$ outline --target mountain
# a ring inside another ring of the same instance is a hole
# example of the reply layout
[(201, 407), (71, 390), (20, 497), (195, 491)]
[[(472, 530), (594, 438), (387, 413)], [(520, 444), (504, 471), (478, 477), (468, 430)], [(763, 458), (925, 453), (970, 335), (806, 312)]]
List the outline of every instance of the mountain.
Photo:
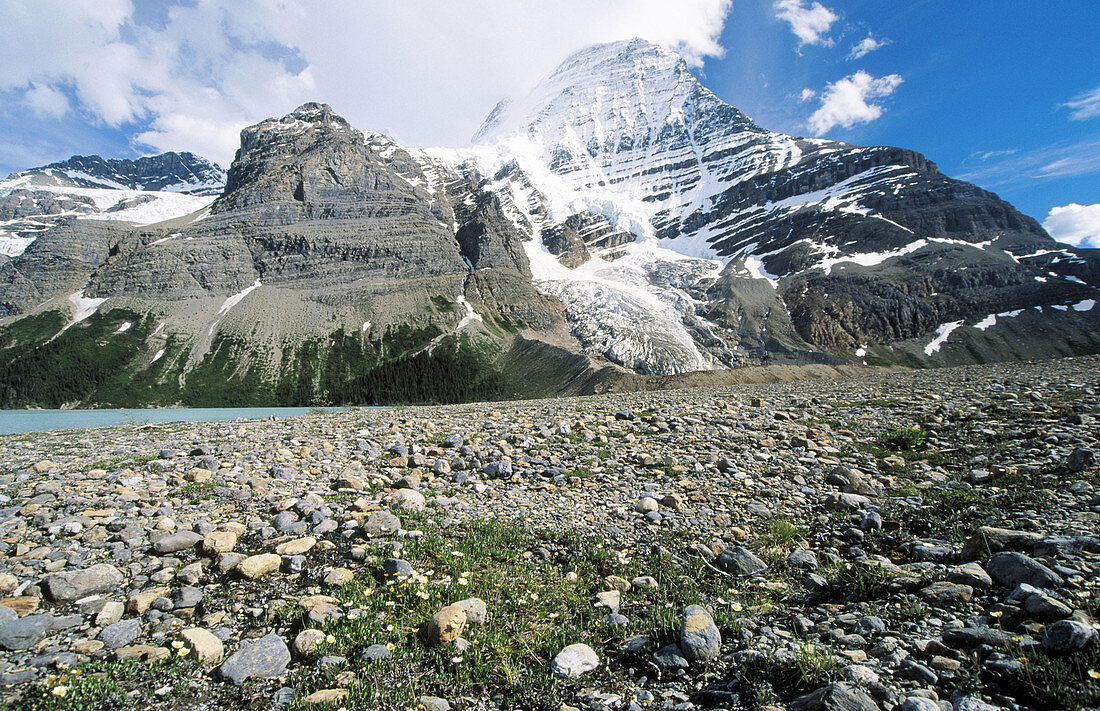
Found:
[[(574, 54), (521, 101), (500, 103), (474, 137), (477, 147), (470, 152), (516, 221), (549, 258), (531, 258), (539, 288), (558, 297), (585, 349), (637, 370), (666, 373), (702, 368), (839, 358), (885, 362), (954, 362), (1067, 354), (1099, 348), (1095, 312), (1087, 313), (1100, 283), (1098, 252), (1057, 245), (1036, 222), (989, 192), (943, 175), (933, 162), (913, 151), (793, 137), (767, 131), (702, 87), (679, 56), (641, 39), (595, 46)], [(605, 233), (630, 234), (635, 241), (598, 242)], [(569, 222), (600, 226), (596, 232), (577, 234)]]
[(78, 218), (148, 224), (178, 217), (204, 209), (223, 191), (226, 173), (219, 166), (192, 153), (170, 153), (130, 160), (103, 159), (99, 156), (74, 156), (67, 160), (11, 174), (0, 185), (0, 258), (17, 256), (42, 233), (71, 218)]
[[(130, 189), (33, 184), (31, 173), (75, 182), (81, 161), (12, 176), (0, 215), (25, 225), (10, 259), (0, 259), (0, 405), (138, 404), (320, 404), (463, 399), (577, 392), (646, 385), (648, 378), (757, 365), (945, 364), (1100, 352), (1100, 252), (1058, 245), (1038, 225), (990, 192), (943, 175), (931, 161), (913, 151), (793, 137), (765, 130), (702, 86), (678, 55), (644, 41), (632, 40), (587, 48), (569, 58), (526, 97), (498, 105), (466, 149), (414, 149), (352, 126), (325, 104), (312, 103), (242, 130), (239, 149), (216, 198), (157, 191), (137, 192), (134, 206)], [(135, 219), (135, 210), (172, 204), (159, 219)]]
[[(310, 103), (279, 119), (270, 119), (245, 129), (223, 193), (202, 212), (143, 227), (76, 219), (43, 232), (22, 253), (0, 267), (0, 310), (17, 317), (0, 335), (0, 359), (9, 358), (0, 372), (0, 396), (5, 404), (82, 402), (287, 403), (305, 404), (370, 400), (464, 399), (494, 396), (503, 388), (498, 370), (486, 361), (524, 329), (569, 340), (557, 304), (536, 292), (519, 233), (502, 214), (496, 197), (480, 188), (476, 176), (446, 168), (374, 134), (364, 135), (325, 105)], [(50, 369), (68, 360), (78, 360), (77, 382)]]
[(104, 159), (98, 155), (84, 156), (73, 156), (67, 160), (31, 169), (10, 175), (8, 180), (26, 179), (28, 185), (91, 188), (101, 188), (142, 191), (162, 191), (204, 196), (218, 196), (225, 185), (225, 171), (216, 164), (189, 152), (168, 152), (158, 155), (134, 159)]

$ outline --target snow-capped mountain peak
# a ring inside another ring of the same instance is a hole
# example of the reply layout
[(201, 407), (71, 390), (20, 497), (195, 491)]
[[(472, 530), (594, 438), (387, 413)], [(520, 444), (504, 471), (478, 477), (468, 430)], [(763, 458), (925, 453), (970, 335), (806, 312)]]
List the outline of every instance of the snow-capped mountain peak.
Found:
[(225, 182), (225, 171), (216, 164), (189, 152), (168, 152), (163, 154), (132, 159), (105, 159), (97, 155), (83, 156), (76, 155), (66, 160), (19, 172), (9, 176), (7, 181), (18, 181), (28, 186), (41, 187), (49, 186), (146, 191), (161, 191), (204, 196), (215, 196), (221, 192)]
[(575, 133), (575, 137), (586, 149), (613, 152), (635, 141), (655, 141), (666, 124), (683, 123), (697, 101), (717, 101), (690, 72), (684, 60), (677, 54), (645, 40), (635, 39), (592, 46), (574, 53), (521, 100), (501, 102), (474, 137), (474, 144), (490, 143), (517, 133), (539, 134), (548, 139), (563, 140), (565, 131)]

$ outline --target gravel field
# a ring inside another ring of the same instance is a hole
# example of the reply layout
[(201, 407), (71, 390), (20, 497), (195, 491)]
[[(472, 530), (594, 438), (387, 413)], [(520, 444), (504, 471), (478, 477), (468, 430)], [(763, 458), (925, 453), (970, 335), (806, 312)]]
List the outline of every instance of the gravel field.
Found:
[(1100, 652), (1096, 597), (1100, 582), (1099, 357), (880, 374), (866, 377), (516, 402), (323, 413), (290, 419), (209, 424), (179, 423), (1, 436), (0, 445), (0, 707), (15, 709), (156, 708), (638, 709), (961, 710), (1100, 707)]

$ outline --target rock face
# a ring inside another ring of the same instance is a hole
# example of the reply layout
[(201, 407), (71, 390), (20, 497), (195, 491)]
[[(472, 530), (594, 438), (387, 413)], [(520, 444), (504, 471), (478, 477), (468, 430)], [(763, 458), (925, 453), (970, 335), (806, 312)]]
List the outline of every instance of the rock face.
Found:
[[(162, 360), (159, 383), (177, 389), (192, 370), (215, 367), (227, 357), (242, 364), (252, 379), (272, 384), (254, 391), (254, 398), (269, 397), (276, 379), (310, 368), (333, 347), (351, 362), (333, 396), (346, 398), (347, 382), (374, 366), (471, 335), (496, 351), (509, 347), (513, 333), (523, 328), (567, 338), (555, 304), (535, 291), (521, 234), (503, 212), (497, 197), (481, 188), (479, 175), (438, 165), (423, 154), (413, 154), (376, 135), (365, 136), (324, 104), (306, 104), (283, 118), (266, 120), (242, 131), (242, 143), (228, 175), (225, 190), (202, 220), (191, 218), (140, 231), (81, 220), (38, 237), (25, 251), (0, 267), (0, 314), (22, 314), (40, 304), (89, 317), (94, 326), (99, 316), (124, 303), (131, 324), (152, 310), (161, 324), (158, 331), (134, 328), (125, 338), (137, 340), (124, 368), (137, 372)], [(40, 326), (39, 338), (44, 342), (56, 334)], [(72, 334), (95, 336), (82, 326)], [(233, 378), (235, 367), (216, 376)]]

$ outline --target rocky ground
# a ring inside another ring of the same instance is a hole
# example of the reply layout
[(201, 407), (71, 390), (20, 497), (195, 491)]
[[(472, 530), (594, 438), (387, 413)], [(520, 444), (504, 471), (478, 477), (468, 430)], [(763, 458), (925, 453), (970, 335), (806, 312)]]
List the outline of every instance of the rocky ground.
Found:
[(887, 374), (869, 377), (511, 403), (338, 412), (274, 421), (127, 427), (0, 437), (0, 706), (7, 708), (454, 708), (694, 709), (698, 708), (891, 709), (1086, 708), (1100, 706), (1100, 651), (1095, 594), (1100, 580), (1100, 475), (1095, 456), (1100, 428), (1100, 357)]

